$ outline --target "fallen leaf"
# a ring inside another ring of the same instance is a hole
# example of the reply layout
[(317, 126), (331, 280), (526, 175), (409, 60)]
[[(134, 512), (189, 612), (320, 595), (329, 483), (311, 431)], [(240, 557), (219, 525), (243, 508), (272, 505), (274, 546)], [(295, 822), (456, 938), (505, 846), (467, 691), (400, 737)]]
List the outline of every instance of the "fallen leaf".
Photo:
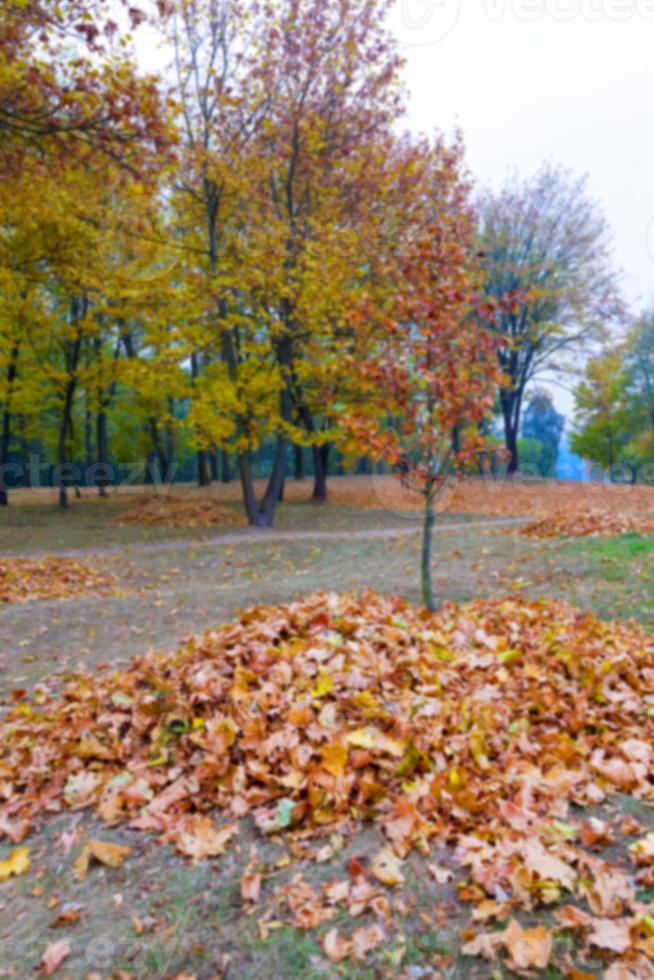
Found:
[(29, 849), (26, 847), (20, 847), (12, 850), (8, 858), (4, 861), (0, 862), (0, 881), (6, 881), (12, 876), (17, 876), (25, 874), (30, 868), (31, 864), (29, 854)]
[(404, 883), (405, 879), (401, 869), (403, 863), (392, 850), (391, 848), (385, 847), (375, 857), (371, 865), (371, 871), (383, 884), (392, 886)]
[(502, 940), (513, 962), (518, 969), (545, 969), (551, 960), (553, 936), (551, 932), (541, 927), (523, 929), (516, 920), (512, 919), (502, 934)]
[(122, 865), (125, 859), (131, 852), (132, 848), (96, 840), (92, 840), (84, 845), (73, 867), (74, 874), (80, 881), (85, 879), (91, 862), (93, 859), (109, 867), (116, 868)]
[(63, 939), (48, 945), (41, 961), (40, 968), (45, 976), (51, 976), (57, 971), (71, 951), (71, 945), (67, 940)]

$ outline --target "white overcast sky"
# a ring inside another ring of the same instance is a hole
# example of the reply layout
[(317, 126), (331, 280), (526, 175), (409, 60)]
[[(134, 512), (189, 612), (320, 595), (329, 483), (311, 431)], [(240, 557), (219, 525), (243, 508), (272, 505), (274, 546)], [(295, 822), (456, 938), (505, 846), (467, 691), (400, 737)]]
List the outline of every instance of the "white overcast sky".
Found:
[(391, 23), (408, 60), (406, 76), (410, 93), (411, 128), (422, 130), (460, 126), (464, 134), (470, 168), (480, 181), (498, 185), (513, 165), (524, 175), (533, 172), (545, 157), (589, 176), (589, 191), (601, 204), (614, 232), (616, 265), (624, 272), (624, 294), (636, 310), (654, 299), (654, 216), (654, 0), (396, 0)]

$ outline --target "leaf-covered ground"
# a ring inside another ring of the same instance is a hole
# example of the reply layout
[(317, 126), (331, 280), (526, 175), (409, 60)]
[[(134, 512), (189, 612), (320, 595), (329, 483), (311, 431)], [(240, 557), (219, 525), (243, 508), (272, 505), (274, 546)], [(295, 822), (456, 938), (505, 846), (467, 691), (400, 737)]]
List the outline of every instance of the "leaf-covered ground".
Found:
[[(409, 879), (414, 850), (420, 853), (424, 872), (443, 888), (457, 878), (456, 897), (470, 906), (456, 955), (506, 962), (514, 970), (572, 969), (602, 961), (607, 978), (650, 976), (654, 840), (633, 817), (612, 822), (592, 815), (620, 794), (648, 803), (652, 793), (652, 727), (654, 723), (654, 639), (634, 626), (607, 624), (560, 603), (504, 599), (448, 608), (433, 618), (398, 601), (365, 594), (360, 600), (323, 593), (289, 606), (253, 609), (235, 623), (190, 640), (173, 655), (150, 654), (120, 673), (71, 678), (61, 698), (52, 698), (44, 685), (31, 702), (22, 701), (2, 725), (3, 829), (15, 845), (4, 871), (24, 872), (30, 821), (48, 811), (94, 809), (106, 824), (153, 832), (192, 863), (219, 859), (242, 839), (241, 820), (254, 821), (250, 850), (240, 854), (240, 897), (263, 941), (282, 928), (311, 933), (317, 963), (373, 964), (381, 950), (395, 949), (394, 974), (409, 977), (403, 921), (413, 909)], [(349, 857), (339, 874), (318, 883), (305, 878), (305, 867), (332, 862), (367, 824), (379, 835), (374, 849)], [(75, 853), (70, 873), (84, 879), (92, 860), (119, 865), (133, 857), (125, 851), (105, 862), (100, 838), (85, 843), (67, 838), (61, 844)], [(288, 862), (302, 865), (283, 885), (268, 884)], [(431, 968), (448, 969), (452, 953), (434, 951)], [(425, 911), (425, 925), (448, 913), (438, 905)], [(271, 864), (266, 851), (272, 841), (286, 852)], [(528, 928), (529, 919), (544, 910), (551, 921)], [(613, 860), (594, 852), (611, 847), (618, 851)]]
[(177, 496), (171, 493), (171, 495), (143, 497), (120, 516), (118, 523), (122, 525), (134, 525), (146, 527), (166, 527), (189, 528), (242, 525), (245, 521), (236, 511), (214, 501), (196, 501)]
[(0, 604), (14, 604), (42, 600), (79, 598), (105, 594), (115, 591), (118, 580), (115, 576), (94, 566), (72, 559), (53, 556), (41, 559), (26, 559), (16, 558), (0, 560)]
[[(350, 880), (353, 859), (367, 868), (389, 842), (380, 822), (355, 824), (351, 834), (325, 832), (333, 852), (318, 863), (309, 848), (295, 853), (286, 834), (262, 835), (251, 816), (241, 820), (223, 855), (194, 863), (175, 846), (125, 824), (106, 826), (93, 810), (39, 816), (25, 841), (0, 843), (0, 862), (26, 846), (31, 870), (0, 884), (0, 944), (14, 976), (31, 976), (49, 947), (57, 943), (52, 961), (70, 946), (55, 976), (165, 978), (179, 975), (243, 977), (507, 976), (507, 944), (498, 942), (493, 961), (465, 955), (462, 948), (482, 932), (503, 933), (514, 916), (523, 928), (543, 928), (534, 938), (541, 957), (552, 933), (552, 964), (538, 975), (566, 976), (566, 961), (590, 957), (584, 971), (600, 978), (610, 969), (605, 952), (590, 943), (590, 925), (578, 932), (560, 928), (552, 913), (566, 901), (510, 910), (508, 917), (487, 923), (470, 919), (479, 901), (463, 901), (458, 888), (470, 878), (469, 869), (457, 859), (451, 842), (433, 842), (426, 857), (414, 848), (401, 863), (404, 886), (378, 885), (392, 909), (384, 941), (358, 962), (354, 952), (338, 964), (328, 957), (323, 940), (332, 929), (331, 953), (347, 951), (357, 929), (356, 952), (377, 936), (375, 911), (351, 919), (349, 904), (338, 902), (333, 916), (314, 930), (289, 925), (291, 911), (281, 893), (299, 873), (324, 906), (323, 890), (332, 881)], [(236, 608), (255, 603), (283, 604), (321, 587), (341, 591), (372, 586), (382, 594), (400, 593), (418, 604), (419, 513), (337, 505), (316, 507), (305, 500), (308, 486), (290, 483), (278, 524), (292, 539), (267, 535), (259, 541), (233, 527), (187, 528), (117, 526), (116, 521), (134, 502), (133, 495), (78, 500), (65, 515), (45, 505), (13, 506), (0, 514), (0, 542), (7, 553), (89, 549), (81, 560), (116, 576), (119, 589), (66, 602), (43, 600), (0, 608), (0, 704), (16, 707), (47, 675), (56, 675), (48, 685), (56, 696), (80, 667), (126, 670), (131, 655), (172, 648), (180, 637), (233, 619)], [(434, 552), (434, 577), (439, 596), (461, 603), (482, 595), (491, 599), (519, 591), (530, 600), (562, 596), (605, 617), (635, 616), (650, 630), (654, 625), (654, 541), (635, 532), (612, 538), (538, 540), (479, 526), (473, 510), (464, 514), (443, 514)], [(582, 810), (573, 801), (566, 824), (590, 820), (609, 821), (614, 839), (604, 831), (590, 852), (630, 878), (639, 901), (647, 902), (654, 892), (635, 882), (636, 867), (630, 846), (654, 828), (649, 801), (625, 792)], [(106, 866), (88, 848), (91, 842), (132, 848), (118, 867)], [(244, 901), (240, 884), (254, 855), (262, 867), (247, 876), (246, 896), (261, 873), (261, 901)], [(569, 902), (598, 917), (584, 898), (572, 893)], [(635, 816), (643, 830), (627, 836), (624, 820)], [(75, 870), (83, 853), (90, 857), (83, 881)], [(207, 500), (206, 492), (181, 489), (192, 500)], [(333, 480), (336, 493), (357, 481)], [(388, 530), (402, 526), (410, 533), (388, 538)], [(352, 537), (367, 528), (385, 537)], [(270, 928), (258, 922), (268, 910), (272, 916)], [(523, 940), (513, 926), (506, 941)], [(13, 860), (19, 870), (25, 859), (20, 852)], [(651, 975), (641, 961), (636, 975)], [(574, 847), (591, 850), (579, 836)], [(222, 488), (213, 487), (213, 500), (222, 497)], [(110, 554), (92, 556), (109, 544)], [(235, 822), (219, 816), (221, 825)]]
[(610, 538), (633, 532), (647, 534), (654, 532), (654, 519), (650, 516), (642, 516), (615, 513), (599, 508), (572, 512), (555, 512), (539, 518), (521, 527), (519, 532), (527, 537), (545, 540), (563, 537), (578, 538), (595, 536)]

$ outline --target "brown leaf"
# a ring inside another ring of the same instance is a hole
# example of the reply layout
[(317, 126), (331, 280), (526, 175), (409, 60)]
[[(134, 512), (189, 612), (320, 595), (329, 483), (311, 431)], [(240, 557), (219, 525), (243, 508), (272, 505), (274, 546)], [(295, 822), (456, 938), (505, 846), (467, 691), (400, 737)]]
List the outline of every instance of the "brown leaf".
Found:
[(48, 945), (41, 961), (40, 968), (45, 976), (51, 976), (57, 971), (71, 951), (71, 945), (67, 940), (63, 939)]

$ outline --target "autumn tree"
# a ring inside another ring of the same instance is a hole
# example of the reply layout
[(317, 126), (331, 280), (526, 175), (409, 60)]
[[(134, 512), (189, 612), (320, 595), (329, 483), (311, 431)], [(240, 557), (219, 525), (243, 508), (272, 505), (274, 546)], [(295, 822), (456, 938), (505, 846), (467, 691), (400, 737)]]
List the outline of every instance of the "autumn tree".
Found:
[[(130, 32), (146, 18), (139, 5), (119, 0), (111, 8), (100, 0), (63, 0), (55, 5), (44, 0), (4, 0), (0, 17), (0, 150), (7, 171), (14, 171), (28, 156), (36, 159), (47, 156), (50, 166), (71, 151), (84, 154), (91, 151), (130, 166), (133, 147), (146, 144), (154, 151), (163, 152), (169, 142), (169, 132), (158, 89), (153, 77), (139, 77), (133, 57)], [(166, 15), (166, 6), (162, 1), (156, 5), (160, 18)]]
[[(321, 408), (315, 394), (327, 388), (318, 375), (337, 349), (340, 328), (362, 260), (363, 213), (376, 200), (375, 186), (367, 177), (378, 135), (387, 130), (397, 111), (396, 56), (381, 23), (386, 4), (375, 0), (300, 4), (289, 0), (268, 9), (248, 45), (244, 42), (260, 8), (253, 3), (244, 14), (229, 3), (211, 3), (209, 20), (198, 17), (207, 4), (187, 3), (177, 6), (178, 86), (188, 80), (189, 97), (183, 100), (188, 159), (179, 182), (189, 260), (187, 278), (199, 287), (190, 326), (195, 335), (194, 395), (191, 418), (204, 447), (235, 448), (249, 523), (270, 526), (282, 488), (289, 445), (305, 443), (319, 448), (325, 437), (317, 431), (316, 414)], [(274, 462), (266, 489), (260, 501), (255, 495), (250, 454), (266, 439), (275, 441)]]
[[(368, 401), (360, 399), (358, 409), (351, 405), (347, 417), (356, 442), (370, 445), (371, 451), (402, 467), (424, 499), (424, 518), (421, 569), (422, 593), (425, 606), (432, 611), (437, 607), (432, 582), (432, 542), (437, 500), (448, 479), (484, 447), (478, 426), (492, 409), (496, 384), (500, 381), (496, 352), (496, 340), (483, 323), (493, 320), (493, 307), (480, 304), (480, 281), (474, 244), (475, 222), (459, 144), (449, 147), (439, 142), (435, 147), (432, 163), (431, 195), (423, 204), (423, 224), (399, 249), (393, 306), (375, 324), (375, 310), (365, 306), (357, 313), (375, 334), (372, 358), (356, 360)], [(452, 440), (453, 429), (458, 431), (457, 441)]]
[(547, 371), (561, 370), (565, 365), (565, 356), (584, 347), (619, 313), (615, 278), (611, 269), (607, 223), (588, 193), (585, 178), (577, 179), (570, 172), (547, 163), (531, 178), (521, 181), (514, 174), (497, 195), (489, 191), (481, 197), (479, 245), (482, 256), (485, 295), (492, 300), (512, 294), (516, 300), (488, 326), (499, 338), (498, 361), (505, 380), (499, 390), (499, 401), (511, 474), (519, 469), (518, 442), (524, 396), (529, 383)]
[(575, 390), (575, 428), (571, 441), (572, 449), (581, 456), (605, 467), (611, 467), (620, 461), (621, 454), (628, 441), (628, 411), (626, 397), (626, 378), (623, 349), (616, 347), (588, 360), (583, 379)]

